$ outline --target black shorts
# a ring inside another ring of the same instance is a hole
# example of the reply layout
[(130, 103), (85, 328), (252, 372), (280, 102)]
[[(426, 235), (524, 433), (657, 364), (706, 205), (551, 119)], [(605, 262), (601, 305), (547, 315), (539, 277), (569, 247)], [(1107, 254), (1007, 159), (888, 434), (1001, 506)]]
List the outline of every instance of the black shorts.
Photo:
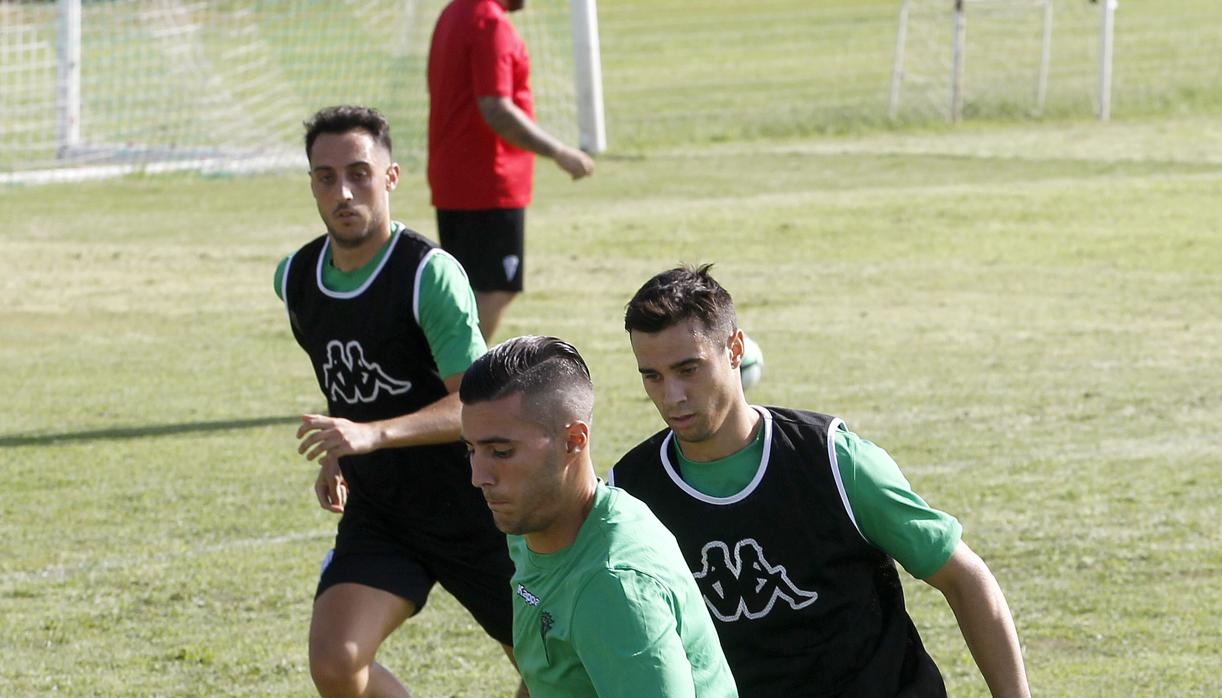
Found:
[(436, 209), (440, 246), (457, 259), (465, 269), (473, 290), (477, 292), (503, 291), (520, 292), (524, 289), (524, 238), (525, 208), (511, 209), (457, 210)]
[(513, 571), (504, 534), (490, 527), (487, 532), (467, 537), (458, 543), (445, 544), (416, 536), (364, 509), (349, 506), (341, 519), (334, 548), (324, 561), (315, 597), (337, 583), (356, 583), (386, 591), (411, 601), (419, 611), (424, 608), (433, 585), (438, 582), (467, 609), (488, 635), (505, 645), (512, 645), (512, 614), (510, 581)]

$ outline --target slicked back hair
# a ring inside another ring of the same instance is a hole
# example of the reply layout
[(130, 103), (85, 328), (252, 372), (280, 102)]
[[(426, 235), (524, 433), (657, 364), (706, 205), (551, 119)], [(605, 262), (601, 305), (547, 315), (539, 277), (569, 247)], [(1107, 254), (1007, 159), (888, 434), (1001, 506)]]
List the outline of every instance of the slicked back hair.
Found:
[(655, 275), (641, 287), (627, 305), (625, 315), (625, 329), (630, 333), (634, 331), (656, 333), (690, 319), (697, 320), (708, 338), (723, 341), (738, 328), (732, 296), (708, 273), (713, 264), (705, 264), (697, 267), (683, 265)]
[(459, 397), (464, 404), (490, 401), (521, 393), (531, 420), (551, 429), (577, 421), (591, 422), (594, 399), (592, 382), (587, 364), (571, 344), (551, 336), (523, 336), (508, 340), (494, 347), (468, 367), (461, 382)]
[(338, 105), (322, 109), (304, 123), (306, 129), (305, 144), (307, 159), (312, 158), (312, 147), (319, 134), (344, 134), (354, 130), (362, 130), (366, 132), (390, 154), (392, 150), (389, 121), (376, 110), (368, 107), (348, 105)]

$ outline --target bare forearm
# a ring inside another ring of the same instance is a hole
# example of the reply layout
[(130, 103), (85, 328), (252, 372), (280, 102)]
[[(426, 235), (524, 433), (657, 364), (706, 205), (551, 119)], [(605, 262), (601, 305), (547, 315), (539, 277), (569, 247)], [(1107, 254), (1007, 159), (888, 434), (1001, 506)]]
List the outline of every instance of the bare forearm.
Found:
[(1018, 638), (1010, 610), (1003, 593), (994, 576), (982, 560), (961, 542), (949, 562), (927, 581), (944, 594), (955, 615), (966, 643), (993, 696), (1025, 698), (1030, 695)]
[(449, 443), (459, 441), (461, 428), (460, 419), (461, 404), (456, 393), (451, 393), (415, 412), (390, 419), (372, 423), (377, 430), (377, 442), (376, 449)]
[[(990, 575), (994, 591), (980, 596), (974, 600), (966, 599), (959, 603), (952, 603), (963, 636), (993, 696), (1026, 698), (1029, 694), (1019, 642), (1010, 611), (1000, 589)], [(972, 607), (972, 612), (961, 613), (957, 608)]]
[(518, 147), (552, 159), (557, 165), (575, 180), (590, 176), (594, 170), (594, 162), (586, 153), (559, 142), (535, 123), (532, 119), (508, 98), (499, 96), (484, 96), (478, 98), (478, 106), (482, 116), (491, 129), (504, 140)]
[(534, 122), (518, 107), (508, 100), (501, 100), (492, 107), (486, 102), (481, 104), (481, 112), (490, 128), (506, 141), (515, 146), (542, 156), (552, 158), (564, 146)]

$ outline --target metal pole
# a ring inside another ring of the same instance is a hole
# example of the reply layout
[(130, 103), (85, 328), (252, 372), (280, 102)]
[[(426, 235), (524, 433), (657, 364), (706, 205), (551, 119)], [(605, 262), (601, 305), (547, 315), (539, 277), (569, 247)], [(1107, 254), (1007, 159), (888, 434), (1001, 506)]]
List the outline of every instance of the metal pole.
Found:
[(57, 158), (65, 158), (80, 142), (80, 98), (81, 0), (58, 0), (57, 41), (56, 130)]
[(1103, 0), (1101, 4), (1101, 29), (1100, 46), (1098, 120), (1103, 121), (1110, 120), (1114, 23), (1114, 15), (1119, 0)]
[(571, 17), (575, 71), (579, 142), (580, 149), (595, 155), (606, 150), (606, 135), (602, 83), (602, 77), (596, 0), (571, 0)]

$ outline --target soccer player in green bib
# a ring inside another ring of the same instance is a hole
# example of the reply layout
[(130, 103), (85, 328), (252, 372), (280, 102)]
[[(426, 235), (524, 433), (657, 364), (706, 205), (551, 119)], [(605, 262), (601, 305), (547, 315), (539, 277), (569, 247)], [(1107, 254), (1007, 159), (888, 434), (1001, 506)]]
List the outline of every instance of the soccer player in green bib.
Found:
[(462, 432), (470, 453), (472, 483), (481, 490), (498, 528), (508, 534), (510, 553), (516, 569), (512, 580), (514, 655), (532, 698), (737, 697), (738, 693), (701, 594), (672, 535), (641, 502), (625, 492), (606, 485), (595, 476), (590, 449), (594, 395), (588, 367), (573, 346), (553, 337), (518, 337), (499, 345), (470, 365), (461, 382)]
[(432, 242), (390, 218), (389, 195), (399, 182), (399, 166), (393, 161), (389, 123), (377, 111), (356, 105), (323, 108), (307, 123), (306, 142), (312, 192), (327, 231), (279, 263), (274, 279), (294, 336), (310, 358), (328, 413), (302, 415), (298, 452), (320, 464), (314, 491), (321, 508), (340, 515), (334, 549), (325, 557), (317, 587), (309, 634), (310, 674), (321, 696), (407, 697), (410, 692), (390, 670), (375, 660), (388, 635), (422, 609), (436, 583), (448, 590), (507, 652), (512, 639), (511, 598), (507, 588), (512, 569), (505, 544), (478, 492), (471, 488), (460, 430), (457, 391), (464, 369), (485, 351), (474, 298), (460, 264)]
[(931, 507), (914, 492), (887, 452), (849, 431), (841, 419), (808, 411), (751, 405), (745, 399), (739, 372), (745, 346), (730, 294), (712, 278), (707, 267), (669, 269), (646, 282), (627, 305), (625, 322), (644, 388), (668, 426), (627, 453), (612, 469), (608, 481), (640, 498), (674, 534), (711, 612), (742, 697), (811, 696), (945, 696), (942, 678), (908, 615), (894, 561), (945, 594), (967, 643), (994, 696), (1027, 696), (1028, 689), (1016, 631), (1002, 591), (986, 565), (961, 539), (962, 527), (954, 517)]

